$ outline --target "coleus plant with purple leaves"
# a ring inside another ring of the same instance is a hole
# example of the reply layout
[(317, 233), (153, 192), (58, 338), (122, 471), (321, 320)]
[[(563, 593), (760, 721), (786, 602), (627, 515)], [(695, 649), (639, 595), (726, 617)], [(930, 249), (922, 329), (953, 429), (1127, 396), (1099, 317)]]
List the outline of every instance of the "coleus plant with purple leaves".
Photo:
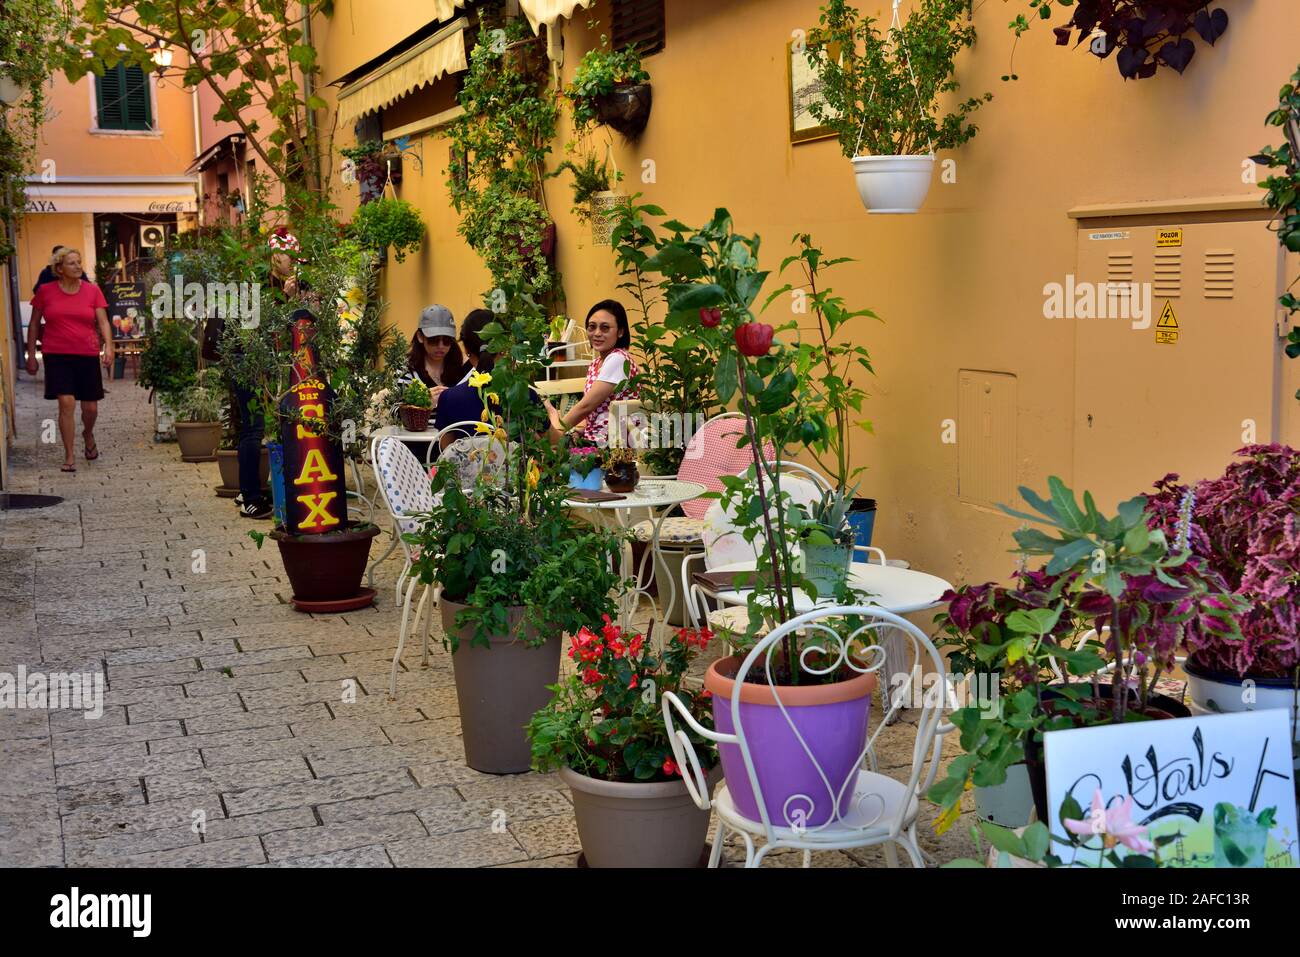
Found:
[(1170, 474), (1155, 483), (1156, 492), (1148, 501), (1150, 529), (1172, 534), (1178, 523), (1180, 505), (1191, 496), (1190, 525), (1186, 539), (1191, 552), (1239, 601), (1243, 609), (1238, 617), (1240, 638), (1217, 630), (1212, 623), (1198, 621), (1187, 624), (1183, 642), (1193, 661), (1204, 668), (1241, 677), (1286, 677), (1300, 668), (1300, 452), (1279, 444), (1245, 446), (1220, 477), (1199, 482), (1193, 489), (1178, 483), (1178, 475)]

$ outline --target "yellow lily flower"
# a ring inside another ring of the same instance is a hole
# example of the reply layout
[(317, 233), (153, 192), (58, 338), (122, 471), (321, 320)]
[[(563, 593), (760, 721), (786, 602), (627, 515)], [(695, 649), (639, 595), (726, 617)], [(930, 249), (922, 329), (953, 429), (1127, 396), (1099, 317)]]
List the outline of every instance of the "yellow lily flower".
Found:
[(494, 430), (493, 427), (485, 422), (476, 423), (476, 434), (493, 434)]
[(487, 392), (487, 398), (491, 404), (496, 405), (500, 404), (499, 395), (495, 392)]
[(472, 387), (477, 389), (490, 383), (491, 379), (490, 373), (480, 373), (476, 371), (470, 373), (468, 384)]
[(540, 478), (540, 468), (535, 460), (530, 459), (526, 473), (526, 479), (529, 490), (537, 488)]

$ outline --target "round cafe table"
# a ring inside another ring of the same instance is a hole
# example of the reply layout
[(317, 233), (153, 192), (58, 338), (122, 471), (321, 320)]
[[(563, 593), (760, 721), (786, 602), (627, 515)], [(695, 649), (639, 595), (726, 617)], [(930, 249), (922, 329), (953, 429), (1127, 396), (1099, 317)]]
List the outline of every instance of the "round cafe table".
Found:
[[(648, 513), (651, 526), (650, 546), (643, 555), (634, 575), (631, 565), (631, 548), (623, 548), (621, 572), (623, 578), (635, 577), (635, 587), (620, 598), (619, 623), (624, 630), (631, 629), (631, 617), (644, 596), (654, 610), (658, 635), (647, 636), (653, 641), (661, 641), (667, 627), (666, 616), (661, 614), (659, 602), (649, 592), (649, 576), (645, 573), (648, 559), (651, 571), (662, 566), (660, 547), (660, 532), (665, 518), (673, 507), (704, 494), (706, 487), (700, 483), (652, 478), (642, 480), (632, 492), (623, 494), (621, 499), (609, 501), (591, 501), (575, 496), (567, 498), (566, 503), (570, 508), (591, 510), (598, 523), (625, 530), (645, 519), (632, 520), (632, 512), (644, 510)], [(676, 599), (676, 587), (672, 575), (664, 575), (668, 588), (668, 597), (664, 609), (671, 609)]]

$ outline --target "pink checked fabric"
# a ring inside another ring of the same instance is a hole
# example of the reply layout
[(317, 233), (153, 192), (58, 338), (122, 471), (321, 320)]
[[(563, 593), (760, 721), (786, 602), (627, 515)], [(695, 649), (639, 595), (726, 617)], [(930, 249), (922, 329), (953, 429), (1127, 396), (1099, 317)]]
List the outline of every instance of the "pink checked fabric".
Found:
[[(582, 431), (583, 436), (594, 445), (604, 447), (608, 439), (608, 415), (611, 402), (640, 398), (639, 388), (628, 384), (623, 384), (590, 414)], [(637, 374), (638, 370), (630, 355), (625, 350), (616, 348), (608, 355), (621, 354), (625, 360), (625, 378), (624, 383), (629, 383)], [(589, 391), (597, 380), (603, 360), (598, 354), (589, 365), (584, 392)]]
[[(753, 450), (747, 445), (737, 449), (737, 443), (744, 434), (744, 418), (739, 416), (728, 416), (710, 419), (688, 444), (677, 476), (679, 480), (701, 483), (710, 491), (721, 491), (723, 487), (720, 476), (743, 473), (753, 463)], [(682, 511), (691, 518), (703, 519), (714, 500), (699, 498), (682, 503)], [(763, 459), (770, 462), (775, 456), (774, 447), (770, 441), (763, 446)]]

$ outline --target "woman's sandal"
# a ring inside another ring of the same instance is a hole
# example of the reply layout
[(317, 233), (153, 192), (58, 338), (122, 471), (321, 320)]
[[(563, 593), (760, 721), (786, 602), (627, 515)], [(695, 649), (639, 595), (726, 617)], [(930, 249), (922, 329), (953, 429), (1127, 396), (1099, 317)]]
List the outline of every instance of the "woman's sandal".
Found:
[(93, 461), (99, 457), (99, 453), (97, 443), (90, 446), (87, 446), (85, 450), (85, 457), (87, 461)]
[(74, 473), (77, 471), (75, 465), (71, 466), (65, 464), (61, 466), (61, 471), (67, 473)]

